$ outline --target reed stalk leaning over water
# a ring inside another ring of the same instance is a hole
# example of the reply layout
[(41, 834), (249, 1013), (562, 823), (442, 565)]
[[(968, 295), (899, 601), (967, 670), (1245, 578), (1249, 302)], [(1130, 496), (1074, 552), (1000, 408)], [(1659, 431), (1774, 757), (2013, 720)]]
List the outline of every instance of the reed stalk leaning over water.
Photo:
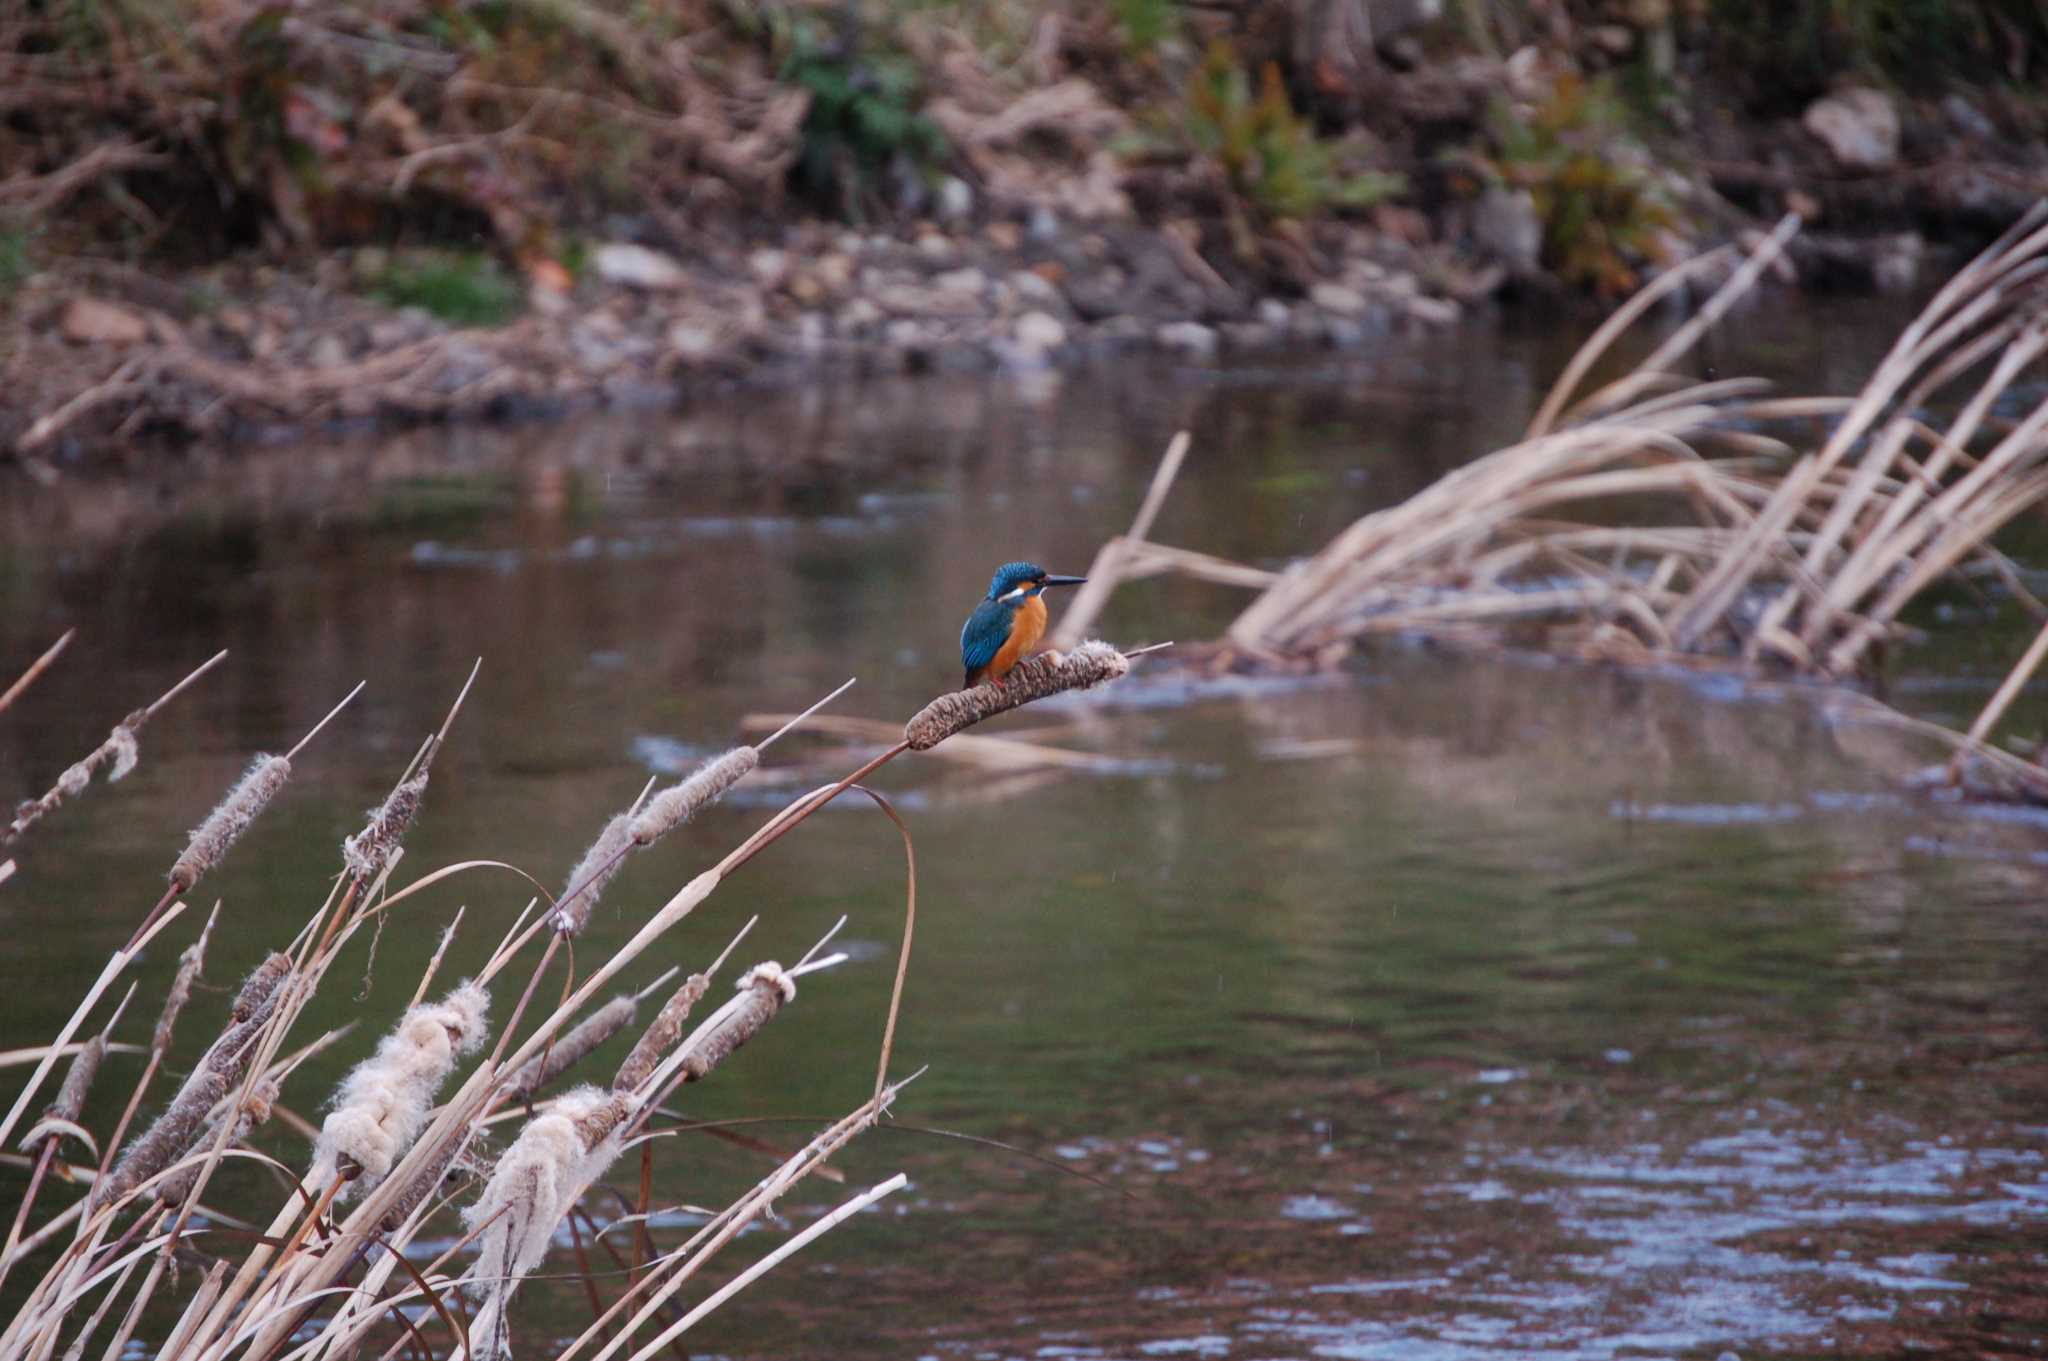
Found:
[[(118, 1156), (73, 1228), (71, 1238), (0, 1333), (0, 1361), (49, 1356), (105, 1332), (104, 1356), (117, 1359), (137, 1337), (176, 1252), (208, 1248), (217, 1237), (192, 1216), (227, 1159), (254, 1159), (287, 1176), (294, 1187), (270, 1221), (199, 1280), (165, 1339), (147, 1344), (157, 1356), (322, 1358), (345, 1353), (392, 1324), (392, 1306), (412, 1301), (434, 1311), (424, 1322), (400, 1322), (397, 1347), (420, 1328), (446, 1328), (439, 1350), (476, 1345), (453, 1302), (450, 1255), (419, 1269), (400, 1255), (437, 1211), (446, 1172), (502, 1109), (532, 1102), (533, 1147), (572, 1151), (541, 1215), (539, 1199), (507, 1224), (519, 1160), (506, 1169), (499, 1199), (472, 1213), (471, 1238), (489, 1237), (501, 1262), (532, 1260), (601, 1165), (647, 1137), (646, 1122), (678, 1084), (704, 1078), (795, 996), (797, 978), (840, 958), (807, 958), (789, 969), (765, 962), (686, 1036), (716, 966), (679, 984), (605, 1087), (536, 1100), (559, 1071), (629, 1024), (637, 998), (613, 996), (615, 981), (742, 866), (844, 791), (858, 789), (903, 827), (885, 798), (859, 783), (885, 762), (1022, 703), (1122, 676), (1129, 660), (1104, 644), (1085, 644), (1068, 656), (1027, 660), (1007, 684), (941, 698), (906, 726), (904, 739), (842, 780), (801, 795), (674, 894), (596, 968), (565, 978), (559, 1000), (540, 1004), (531, 1023), (519, 1021), (568, 934), (560, 908), (606, 866), (591, 865), (548, 912), (508, 931), (479, 971), (437, 1004), (419, 1001), (450, 945), (445, 936), (399, 1025), (346, 1083), (317, 1150), (291, 1167), (239, 1145), (277, 1101), (300, 1054), (283, 1058), (286, 1036), (352, 941), (445, 879), (482, 870), (519, 873), (494, 861), (462, 861), (394, 889), (404, 825), (418, 810), (443, 725), (344, 849), (334, 887), (254, 980), (166, 1113)], [(576, 1346), (609, 1358), (650, 1327), (666, 1328), (645, 1355), (731, 1296), (735, 1283), (678, 1316), (671, 1302), (708, 1262), (787, 1190), (886, 1110), (898, 1087), (887, 1075), (915, 920), (915, 863), (903, 829), (908, 875), (904, 932), (872, 1098), (790, 1158), (680, 1250), (653, 1260)], [(621, 860), (717, 797), (758, 760), (758, 748), (739, 748), (630, 812)], [(482, 995), (525, 954), (533, 969), (489, 1053), (466, 1065), (462, 1056), (484, 1042)], [(169, 1045), (169, 1026), (203, 963), (199, 949), (182, 958), (153, 1051), (152, 1068)], [(789, 1253), (901, 1182), (869, 1190), (783, 1248)], [(145, 945), (180, 921), (185, 904), (172, 900), (139, 933)], [(77, 1019), (135, 956), (119, 950)], [(501, 1320), (515, 1272), (507, 1270), (491, 1319)], [(491, 1269), (481, 1263), (469, 1274), (490, 1299)], [(549, 943), (536, 960), (523, 948), (545, 930)]]
[[(1839, 678), (1862, 676), (1916, 595), (1959, 566), (1975, 561), (2026, 598), (2019, 576), (1990, 543), (2011, 518), (2048, 500), (2048, 400), (2029, 392), (2006, 423), (1993, 413), (2022, 393), (2048, 353), (2048, 204), (2040, 205), (1952, 278), (1905, 328), (1859, 392), (1849, 396), (1768, 397), (1755, 379), (1693, 380), (1676, 372), (1689, 351), (1775, 261), (1797, 222), (1780, 223), (1694, 317), (1623, 377), (1584, 394), (1583, 381), (1609, 346), (1659, 296), (1716, 264), (1719, 253), (1673, 271), (1625, 306), (1580, 349), (1518, 443), (1458, 468), (1403, 502), (1363, 517), (1265, 590), (1229, 627), (1225, 659), (1298, 665), (1332, 663), (1367, 635), (1393, 632), (1498, 638), (1507, 630), (1555, 650), (1627, 661), (1679, 661)], [(1827, 422), (1825, 436), (1808, 448), (1814, 422)]]

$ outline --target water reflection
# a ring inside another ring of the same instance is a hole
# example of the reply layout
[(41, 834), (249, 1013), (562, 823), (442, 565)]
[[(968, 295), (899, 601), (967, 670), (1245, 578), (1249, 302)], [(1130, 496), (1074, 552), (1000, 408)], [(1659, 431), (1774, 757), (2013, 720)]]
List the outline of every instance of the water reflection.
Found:
[[(1002, 721), (1105, 760), (1103, 772), (1004, 782), (941, 760), (900, 761), (883, 781), (914, 821), (923, 909), (899, 1065), (931, 1064), (891, 1127), (847, 1156), (850, 1182), (910, 1171), (913, 1190), (845, 1227), (706, 1327), (701, 1346), (726, 1356), (1561, 1356), (2037, 1344), (2048, 1143), (2039, 821), (1927, 804), (1898, 786), (1930, 753), (1831, 704), (1824, 692), (1687, 673), (1630, 675), (1388, 643), (1361, 675), (1312, 681), (1207, 679), (1146, 666), (1107, 695)], [(742, 713), (795, 708), (858, 673), (841, 713), (898, 721), (952, 675), (956, 623), (1001, 556), (1077, 563), (1126, 522), (1172, 429), (1197, 429), (1196, 454), (1159, 527), (1163, 538), (1271, 566), (1513, 431), (1568, 336), (1503, 334), (1342, 364), (1329, 357), (1235, 373), (1114, 367), (1022, 391), (980, 379), (744, 394), (670, 421), (600, 419), (507, 433), (423, 432), (0, 501), (0, 656), (24, 656), (73, 623), (80, 642), (0, 738), (0, 764), (24, 790), (48, 781), (124, 712), (220, 645), (233, 661), (149, 729), (139, 771), (53, 817), (0, 897), (9, 1033), (48, 1032), (154, 894), (179, 839), (253, 751), (291, 740), (361, 676), (372, 685), (210, 887), (226, 900), (214, 978), (245, 970), (317, 904), (359, 810), (381, 796), (480, 654), (485, 674), (440, 762), (406, 870), (501, 855), (552, 883), (642, 784), (728, 744)], [(763, 954), (798, 951), (844, 912), (852, 957), (693, 1098), (692, 1115), (791, 1117), (762, 1136), (783, 1143), (864, 1097), (901, 914), (900, 842), (873, 812), (845, 806), (762, 857), (642, 976), (705, 959), (754, 911)], [(845, 763), (832, 741), (791, 740), (754, 785), (627, 868), (592, 923), (599, 952), (802, 782)], [(450, 968), (472, 967), (529, 890), (477, 874), (420, 898), (361, 971), (325, 989), (312, 1026), (395, 1007), (458, 903), (476, 927)], [(1132, 640), (1214, 635), (1239, 601), (1218, 589), (1152, 581), (1117, 598), (1104, 629)], [(1827, 349), (1811, 316), (1767, 327), (1772, 352), (1715, 354), (1837, 387), (1882, 330)], [(658, 1163), (661, 1202), (715, 1204), (759, 1173), (759, 1156), (703, 1139)], [(1967, 707), (1995, 681), (1974, 634), (1914, 660), (1908, 705)], [(518, 1307), (537, 1341), (581, 1331), (580, 1291), (535, 1286)], [(306, 1112), (373, 1035), (316, 1060), (294, 1101)], [(1011, 1142), (1037, 1158), (942, 1139), (931, 1127)], [(798, 1226), (830, 1201), (822, 1186), (782, 1208)]]

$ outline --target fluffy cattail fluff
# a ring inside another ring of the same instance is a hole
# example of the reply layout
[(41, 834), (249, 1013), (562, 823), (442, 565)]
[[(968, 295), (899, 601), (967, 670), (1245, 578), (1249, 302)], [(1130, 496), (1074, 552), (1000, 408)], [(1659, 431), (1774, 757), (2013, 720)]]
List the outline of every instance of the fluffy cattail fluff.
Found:
[(697, 1002), (703, 998), (709, 987), (709, 975), (694, 974), (678, 987), (618, 1070), (613, 1086), (615, 1091), (632, 1092), (642, 1085), (681, 1036), (683, 1023)]
[(1090, 640), (1063, 656), (1050, 651), (1023, 660), (998, 683), (987, 683), (937, 697), (909, 721), (905, 729), (905, 741), (912, 750), (926, 751), (950, 736), (982, 720), (1063, 691), (1088, 688), (1126, 675), (1130, 660), (1108, 643)]
[[(222, 1111), (214, 1121), (210, 1122), (194, 1145), (194, 1150), (209, 1150), (216, 1140), (222, 1123), (232, 1120), (233, 1130), (226, 1146), (230, 1148), (245, 1142), (252, 1128), (268, 1121), (280, 1093), (279, 1082), (266, 1076), (257, 1083), (246, 1100), (235, 1107)], [(197, 1181), (202, 1164), (195, 1162), (180, 1169), (158, 1184), (155, 1195), (161, 1203), (173, 1207), (181, 1205), (190, 1196)]]
[(169, 881), (178, 892), (187, 892), (219, 862), (286, 783), (291, 771), (290, 761), (282, 756), (258, 755), (240, 781), (193, 833), (189, 843), (170, 871)]
[(358, 1065), (343, 1082), (316, 1146), (312, 1180), (319, 1185), (340, 1170), (357, 1183), (353, 1190), (367, 1190), (381, 1180), (412, 1145), (425, 1125), (433, 1099), (460, 1057), (476, 1052), (486, 1037), (487, 991), (467, 979), (439, 1002), (410, 1008), (370, 1058)]
[(622, 865), (624, 856), (634, 844), (631, 830), (635, 816), (628, 811), (612, 818), (575, 867), (553, 914), (553, 925), (557, 931), (572, 936), (581, 933), (600, 894)]
[(232, 1022), (200, 1061), (161, 1116), (141, 1135), (132, 1141), (108, 1177), (95, 1184), (90, 1201), (96, 1206), (116, 1201), (190, 1152), (204, 1132), (210, 1113), (239, 1086), (256, 1046), (259, 1034), (275, 1009), (290, 962), (286, 955), (274, 954), (253, 973), (236, 1000)]
[(469, 1226), (485, 1225), (471, 1283), (483, 1299), (469, 1330), (476, 1361), (497, 1361), (510, 1355), (504, 1311), (517, 1286), (541, 1261), (558, 1225), (590, 1184), (603, 1174), (620, 1150), (626, 1100), (587, 1086), (568, 1092), (530, 1122), (501, 1157), (480, 1200), (464, 1213)]
[(438, 746), (437, 740), (430, 742), (414, 773), (394, 787), (383, 803), (367, 812), (367, 822), (362, 831), (345, 839), (342, 846), (344, 863), (350, 875), (366, 884), (374, 881), (387, 865), (419, 811), (428, 779), (430, 765)]
[(570, 1068), (629, 1024), (637, 1013), (637, 998), (628, 994), (616, 997), (581, 1022), (516, 1072), (507, 1084), (507, 1099), (514, 1103), (524, 1103)]
[(12, 841), (66, 800), (79, 796), (87, 787), (94, 772), (103, 764), (110, 763), (106, 778), (111, 782), (120, 780), (134, 769), (139, 759), (137, 732), (148, 719), (147, 710), (138, 710), (122, 720), (98, 747), (62, 772), (53, 786), (40, 798), (22, 802), (0, 840)]
[(704, 807), (713, 802), (760, 765), (759, 749), (742, 745), (706, 762), (684, 780), (655, 796), (646, 805), (632, 824), (632, 840), (639, 845), (648, 845), (689, 820)]

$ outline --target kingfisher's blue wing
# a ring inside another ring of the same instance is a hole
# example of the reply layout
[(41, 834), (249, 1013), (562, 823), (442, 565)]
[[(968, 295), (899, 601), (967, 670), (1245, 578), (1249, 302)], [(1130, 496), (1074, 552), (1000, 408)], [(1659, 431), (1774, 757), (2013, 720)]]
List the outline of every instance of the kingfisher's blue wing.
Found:
[(984, 600), (970, 615), (961, 632), (961, 657), (966, 677), (965, 684), (972, 684), (976, 672), (989, 665), (1003, 645), (1009, 638), (1013, 609), (997, 602)]

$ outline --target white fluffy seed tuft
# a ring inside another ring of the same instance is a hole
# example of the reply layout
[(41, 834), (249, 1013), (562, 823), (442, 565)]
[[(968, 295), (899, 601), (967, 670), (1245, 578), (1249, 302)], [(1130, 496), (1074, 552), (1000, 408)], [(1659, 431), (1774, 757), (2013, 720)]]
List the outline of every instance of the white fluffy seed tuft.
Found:
[(460, 1057), (476, 1052), (487, 1036), (488, 993), (472, 981), (465, 981), (439, 1002), (410, 1008), (372, 1056), (356, 1067), (343, 1082), (316, 1146), (315, 1180), (321, 1182), (340, 1169), (344, 1158), (361, 1170), (350, 1191), (364, 1191), (377, 1184), (405, 1154), (424, 1128), (434, 1097)]
[(477, 1361), (498, 1361), (511, 1355), (504, 1309), (523, 1279), (540, 1264), (558, 1225), (593, 1181), (602, 1176), (620, 1150), (623, 1123), (613, 1117), (623, 1111), (622, 1099), (586, 1085), (561, 1096), (545, 1112), (528, 1122), (513, 1145), (501, 1156), (481, 1198), (463, 1215), (471, 1228), (485, 1224), (470, 1285), (482, 1300), (469, 1332)]
[(773, 987), (780, 993), (783, 1004), (793, 1003), (797, 992), (796, 982), (778, 962), (770, 960), (756, 965), (740, 978), (736, 985), (736, 991), (744, 992), (759, 984)]

